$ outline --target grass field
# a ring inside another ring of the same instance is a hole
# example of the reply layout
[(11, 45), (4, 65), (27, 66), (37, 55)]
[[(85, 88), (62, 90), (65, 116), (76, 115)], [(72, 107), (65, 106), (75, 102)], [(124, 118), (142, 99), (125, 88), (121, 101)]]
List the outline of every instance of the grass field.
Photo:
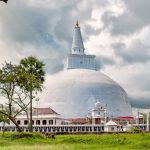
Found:
[(77, 135), (57, 135), (56, 134), (55, 139), (49, 139), (44, 137), (39, 134), (34, 134), (33, 137), (23, 138), (21, 138), (17, 139), (13, 137), (13, 133), (5, 133), (4, 137), (3, 138), (1, 134), (0, 137), (0, 150), (101, 150), (105, 149), (112, 150), (112, 149), (117, 150), (130, 150), (134, 149), (137, 150), (141, 150), (150, 149), (150, 133), (138, 134), (97, 134), (93, 135), (89, 134)]

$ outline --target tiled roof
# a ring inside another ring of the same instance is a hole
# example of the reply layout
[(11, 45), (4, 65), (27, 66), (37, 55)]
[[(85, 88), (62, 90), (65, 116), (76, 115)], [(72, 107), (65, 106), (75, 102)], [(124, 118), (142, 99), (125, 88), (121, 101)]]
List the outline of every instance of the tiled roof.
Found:
[(71, 118), (67, 119), (67, 120), (73, 123), (84, 123), (82, 124), (86, 123), (86, 119), (84, 118)]
[(134, 120), (135, 118), (131, 116), (125, 116), (121, 117), (113, 118), (113, 120)]
[(49, 107), (50, 108), (33, 108), (33, 113), (32, 111), (34, 117), (35, 114), (36, 115), (61, 115), (59, 114)]

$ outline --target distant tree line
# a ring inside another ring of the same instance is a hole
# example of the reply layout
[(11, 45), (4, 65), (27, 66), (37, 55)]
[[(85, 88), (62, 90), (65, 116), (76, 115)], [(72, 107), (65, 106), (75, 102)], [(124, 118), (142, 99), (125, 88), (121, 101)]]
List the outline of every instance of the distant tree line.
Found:
[(44, 66), (45, 66), (43, 62), (38, 60), (36, 57), (29, 56), (29, 57), (22, 59), (18, 65), (13, 64), (11, 63), (5, 62), (0, 69), (0, 96), (1, 98), (2, 96), (5, 101), (4, 103), (0, 101), (0, 116), (5, 116), (0, 118), (3, 122), (4, 117), (6, 120), (8, 119), (14, 123), (17, 128), (20, 133), (21, 129), (16, 120), (16, 116), (20, 114), (21, 112), (25, 112), (27, 116), (28, 120), (29, 127), (29, 131), (32, 132), (32, 105), (33, 99), (35, 99), (38, 93), (42, 91), (43, 87), (44, 79), (45, 75)]

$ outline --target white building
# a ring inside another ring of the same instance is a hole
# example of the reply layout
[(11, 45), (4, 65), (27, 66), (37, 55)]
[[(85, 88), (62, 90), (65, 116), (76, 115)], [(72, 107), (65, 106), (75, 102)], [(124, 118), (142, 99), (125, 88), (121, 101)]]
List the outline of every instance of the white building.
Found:
[(144, 124), (144, 115), (138, 113), (138, 115), (136, 117), (136, 124)]
[(88, 113), (87, 118), (88, 125), (89, 124), (103, 124), (107, 122), (107, 113), (106, 106), (102, 105), (100, 102), (96, 102), (94, 106), (94, 107), (90, 113)]
[(104, 131), (107, 132), (115, 132), (119, 131), (120, 126), (116, 123), (113, 121), (111, 120), (105, 124)]
[[(33, 126), (42, 126), (55, 125), (59, 125), (63, 124), (64, 120), (61, 115), (54, 111), (53, 109), (49, 108), (33, 108), (33, 113), (32, 117), (33, 121)], [(17, 116), (16, 119), (18, 124), (22, 126), (28, 126), (28, 122), (27, 115), (25, 114), (21, 114)], [(13, 124), (14, 123), (10, 122), (10, 126), (13, 126)]]

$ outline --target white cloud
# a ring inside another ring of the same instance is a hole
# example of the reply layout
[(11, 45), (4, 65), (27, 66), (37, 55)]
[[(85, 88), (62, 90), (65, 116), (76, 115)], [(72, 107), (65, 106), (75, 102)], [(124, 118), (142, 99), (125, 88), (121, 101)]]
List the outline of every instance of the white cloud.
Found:
[(124, 87), (134, 101), (138, 103), (143, 101), (148, 103), (149, 94), (150, 92), (149, 81), (150, 71), (147, 69), (150, 68), (150, 62), (149, 58), (150, 52), (149, 36), (150, 30), (150, 17), (149, 13), (150, 5), (150, 0), (124, 0), (126, 1), (118, 0), (93, 0), (89, 1), (85, 0), (75, 0), (71, 1), (65, 0), (14, 0), (10, 0), (7, 5), (0, 5), (0, 63), (3, 63), (5, 60), (17, 63), (22, 58), (30, 55), (34, 55), (43, 60), (46, 64), (47, 73), (54, 73), (63, 69), (64, 63), (68, 53), (71, 51), (71, 44), (74, 24), (78, 18), (79, 19), (84, 41), (85, 41), (86, 52), (88, 53), (97, 55), (97, 65), (101, 67), (104, 72)]
[(127, 92), (129, 96), (129, 98), (133, 99), (132, 103), (133, 103), (136, 105), (138, 105), (138, 103), (142, 104), (142, 100), (144, 105), (144, 103), (149, 103), (150, 91), (150, 84), (149, 86), (150, 78), (150, 70), (145, 68), (150, 68), (150, 62), (145, 62), (147, 63), (140, 63), (132, 64), (125, 66), (111, 66), (104, 69), (103, 72), (110, 76), (110, 77), (116, 81), (121, 85), (123, 86), (123, 87)]

